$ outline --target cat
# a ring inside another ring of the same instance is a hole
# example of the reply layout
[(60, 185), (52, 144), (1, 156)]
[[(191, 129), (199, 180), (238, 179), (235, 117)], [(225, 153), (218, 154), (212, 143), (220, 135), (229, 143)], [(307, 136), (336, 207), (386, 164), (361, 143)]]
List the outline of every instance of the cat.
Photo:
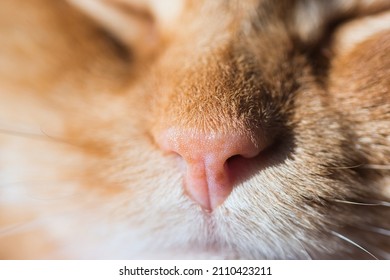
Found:
[(0, 240), (0, 259), (383, 259), (390, 259), (390, 79), (390, 3), (386, 1), (290, 1), (284, 0), (216, 1), (58, 0), (2, 0), (0, 4)]

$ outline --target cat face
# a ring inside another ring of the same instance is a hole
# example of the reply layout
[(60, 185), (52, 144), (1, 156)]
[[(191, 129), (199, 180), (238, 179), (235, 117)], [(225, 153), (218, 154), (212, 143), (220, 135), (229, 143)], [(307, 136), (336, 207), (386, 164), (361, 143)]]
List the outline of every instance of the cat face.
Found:
[[(384, 0), (366, 6), (358, 1), (320, 4), (322, 13), (297, 1), (282, 1), (277, 4), (266, 1), (228, 2), (172, 1), (169, 9), (155, 1), (80, 1), (58, 2), (35, 0), (24, 4), (23, 14), (11, 14), (16, 1), (4, 1), (0, 10), (7, 11), (0, 26), (11, 38), (1, 45), (0, 92), (1, 96), (0, 181), (0, 241), (2, 258), (250, 258), (284, 259), (389, 257), (388, 220), (390, 136), (389, 84), (386, 78), (389, 74), (388, 13), (377, 13), (387, 5)], [(375, 13), (329, 30), (334, 19), (344, 19), (344, 9), (352, 10), (357, 15)], [(303, 13), (314, 17), (312, 28), (299, 20)], [(363, 31), (365, 25), (379, 22), (378, 27)], [(353, 40), (348, 39), (351, 34), (362, 34)]]

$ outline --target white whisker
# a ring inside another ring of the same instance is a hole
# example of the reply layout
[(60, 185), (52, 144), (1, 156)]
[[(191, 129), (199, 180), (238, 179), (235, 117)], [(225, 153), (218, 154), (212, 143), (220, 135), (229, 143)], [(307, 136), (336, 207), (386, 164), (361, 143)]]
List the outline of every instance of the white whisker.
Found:
[(327, 167), (330, 169), (352, 169), (359, 168), (365, 165), (363, 164), (356, 164), (358, 165), (349, 166), (345, 166), (331, 167)]
[(38, 220), (32, 220), (32, 221), (17, 223), (7, 226), (0, 228), (0, 238), (3, 237), (4, 237), (17, 233), (21, 233), (21, 232), (29, 230), (40, 225), (40, 221)]
[(296, 239), (300, 245), (304, 254), (306, 255), (306, 259), (309, 260), (313, 260), (313, 259), (307, 250), (302, 243), (297, 237)]
[(0, 239), (12, 235), (30, 231), (32, 230), (41, 228), (47, 230), (48, 226), (49, 227), (53, 228), (53, 226), (60, 225), (62, 228), (64, 223), (75, 220), (83, 215), (86, 219), (80, 219), (86, 221), (91, 220), (95, 218), (93, 215), (94, 212), (86, 211), (88, 209), (88, 205), (80, 204), (74, 205), (68, 205), (68, 207), (58, 209), (55, 211), (48, 212), (44, 214), (42, 213), (25, 221), (17, 222), (13, 224), (0, 227)]
[(46, 133), (42, 130), (41, 129), (41, 133), (31, 132), (12, 130), (8, 129), (0, 128), (0, 134), (27, 138), (36, 140), (40, 140), (53, 142), (58, 143), (70, 145), (74, 145), (73, 144), (62, 139), (51, 136)]
[(0, 134), (10, 135), (17, 136), (25, 137), (30, 138), (35, 138), (43, 140), (49, 140), (46, 138), (50, 138), (45, 134), (41, 134), (30, 132), (15, 130), (5, 129), (1, 129), (0, 127)]
[(357, 228), (368, 231), (376, 233), (387, 236), (390, 236), (390, 230), (388, 229), (378, 227), (368, 226), (361, 226), (357, 227)]
[(368, 254), (373, 258), (377, 260), (379, 259), (373, 254), (363, 247), (352, 240), (343, 235), (333, 231), (331, 231), (332, 234), (337, 237), (351, 244), (360, 249)]
[(366, 165), (362, 165), (361, 168), (369, 169), (384, 170), (390, 170), (390, 165), (386, 165), (370, 164), (364, 164)]
[[(49, 179), (17, 181), (7, 182), (2, 183), (0, 187), (9, 194), (17, 193), (22, 199), (43, 200), (41, 201), (58, 200), (71, 199), (77, 196), (85, 195), (86, 193), (81, 189), (77, 187), (78, 178), (71, 178), (67, 179), (60, 179), (62, 180), (54, 179)], [(56, 186), (56, 188), (51, 188), (52, 184)]]
[(379, 248), (372, 248), (370, 249), (375, 250), (376, 255), (378, 255), (382, 257), (382, 259), (386, 260), (390, 260), (390, 253), (383, 250)]
[(341, 203), (356, 205), (367, 206), (381, 206), (390, 207), (390, 202), (383, 201), (372, 203), (366, 203), (350, 201), (334, 199), (336, 200), (333, 201)]

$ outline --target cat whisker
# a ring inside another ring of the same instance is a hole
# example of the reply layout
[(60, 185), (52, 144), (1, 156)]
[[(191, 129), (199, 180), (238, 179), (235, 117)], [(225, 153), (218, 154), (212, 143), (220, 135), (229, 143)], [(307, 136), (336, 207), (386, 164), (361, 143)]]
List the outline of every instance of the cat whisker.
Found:
[(379, 227), (369, 226), (355, 226), (355, 228), (356, 228), (367, 231), (380, 234), (385, 236), (389, 236), (390, 238), (390, 230), (388, 229), (383, 228)]
[(59, 143), (64, 144), (73, 145), (73, 144), (63, 139), (57, 138), (50, 135), (41, 130), (42, 134), (35, 133), (31, 132), (12, 130), (8, 129), (0, 128), (0, 134), (5, 134), (3, 135), (22, 137), (30, 139), (47, 141)]
[(383, 165), (377, 164), (366, 164), (363, 163), (359, 164), (351, 166), (347, 166), (331, 167), (330, 166), (327, 168), (332, 169), (339, 169), (337, 170), (344, 169), (354, 169), (358, 168), (367, 169), (384, 170), (390, 170), (390, 164)]
[(0, 134), (10, 135), (13, 136), (17, 136), (35, 139), (44, 140), (49, 140), (46, 138), (49, 138), (47, 134), (41, 134), (29, 132), (21, 131), (6, 129), (1, 128), (0, 130)]
[[(79, 197), (86, 194), (82, 190), (68, 185), (67, 183), (74, 181), (72, 180), (64, 180), (60, 182), (66, 187), (54, 190), (47, 188), (45, 192), (45, 188), (34, 190), (27, 188), (17, 194), (24, 199), (34, 200), (39, 201), (48, 201), (61, 200), (72, 199), (76, 196)], [(29, 181), (27, 186), (31, 187), (35, 185), (48, 184), (57, 184), (58, 187), (59, 180), (52, 181)], [(11, 182), (13, 183), (2, 184), (1, 187), (6, 187), (11, 188), (15, 186), (21, 185), (25, 185), (27, 182)]]
[(385, 260), (390, 260), (390, 254), (387, 250), (387, 252), (381, 249), (381, 248), (375, 247), (377, 248), (372, 248), (372, 250), (375, 250), (375, 254), (378, 256), (379, 256), (383, 257), (381, 258)]
[(21, 233), (24, 231), (30, 230), (40, 225), (42, 221), (38, 220), (32, 220), (30, 221), (17, 223), (0, 228), (0, 238), (3, 238), (9, 236), (13, 234)]
[(33, 186), (39, 184), (47, 184), (51, 183), (56, 184), (61, 183), (76, 182), (84, 177), (70, 177), (72, 178), (62, 179), (56, 179), (58, 178), (52, 179), (34, 179), (15, 181), (10, 181), (2, 183), (1, 186), (2, 187), (22, 185), (24, 184), (26, 185)]
[(373, 258), (377, 260), (379, 259), (373, 254), (363, 247), (357, 243), (345, 236), (341, 234), (334, 231), (331, 231), (332, 234), (337, 237), (345, 241), (359, 249), (363, 251), (369, 255)]
[(29, 218), (29, 220), (18, 222), (13, 223), (13, 224), (0, 227), (0, 239), (17, 234), (41, 228), (45, 229), (48, 225), (59, 224), (63, 226), (64, 221), (73, 220), (75, 216), (79, 217), (82, 215), (86, 217), (91, 216), (91, 212), (85, 211), (89, 206), (77, 204), (79, 205), (71, 205), (66, 209), (60, 209), (57, 211), (52, 212), (38, 215), (39, 216)]
[(340, 166), (336, 167), (332, 166), (328, 166), (327, 168), (332, 169), (342, 170), (343, 169), (352, 169), (359, 168), (363, 166), (364, 166), (363, 162), (362, 164), (359, 164), (351, 166)]
[(308, 251), (302, 243), (297, 237), (296, 239), (300, 245), (304, 254), (306, 255), (306, 259), (309, 260), (313, 260), (312, 256), (310, 255)]
[(335, 199), (334, 201), (340, 203), (355, 205), (366, 206), (381, 206), (390, 207), (390, 202), (382, 201), (377, 202), (373, 203), (367, 203), (351, 201)]
[(366, 165), (362, 165), (361, 168), (367, 169), (384, 170), (390, 170), (390, 165), (386, 165), (372, 164), (364, 164)]

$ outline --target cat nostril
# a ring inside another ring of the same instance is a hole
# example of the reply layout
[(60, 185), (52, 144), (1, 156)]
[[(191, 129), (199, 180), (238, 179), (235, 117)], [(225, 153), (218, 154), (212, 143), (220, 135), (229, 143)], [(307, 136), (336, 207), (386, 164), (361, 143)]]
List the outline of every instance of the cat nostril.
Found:
[(228, 133), (211, 133), (187, 131), (175, 128), (171, 128), (161, 133), (158, 133), (155, 137), (157, 143), (163, 150), (176, 153), (182, 157), (186, 166), (186, 171), (184, 175), (184, 186), (187, 194), (205, 210), (213, 210), (224, 202), (231, 192), (233, 188), (234, 180), (234, 173), (229, 163), (238, 159), (251, 158), (255, 157), (260, 153), (261, 149), (259, 143), (255, 143), (251, 137), (236, 132)]

